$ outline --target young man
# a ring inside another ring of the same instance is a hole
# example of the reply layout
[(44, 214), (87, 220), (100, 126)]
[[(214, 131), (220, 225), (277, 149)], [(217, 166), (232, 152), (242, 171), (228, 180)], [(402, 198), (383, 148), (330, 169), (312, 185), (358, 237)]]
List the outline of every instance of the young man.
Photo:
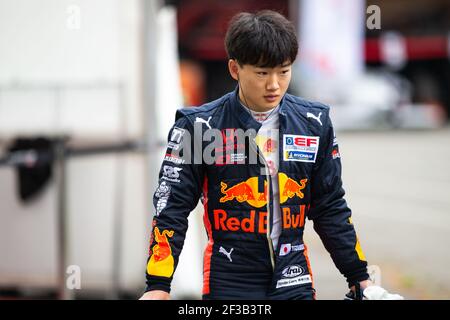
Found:
[[(154, 196), (156, 212), (153, 222), (153, 229), (147, 268), (147, 291), (141, 299), (169, 299), (170, 285), (183, 244), (188, 224), (187, 218), (201, 197), (204, 207), (204, 223), (209, 240), (204, 253), (204, 270), (203, 299), (315, 299), (313, 280), (306, 247), (302, 239), (306, 217), (314, 222), (314, 229), (319, 235), (337, 267), (346, 278), (354, 298), (362, 298), (363, 289), (367, 298), (399, 298), (374, 285), (374, 293), (367, 289), (371, 284), (366, 268), (367, 264), (351, 221), (351, 212), (346, 203), (341, 180), (341, 165), (338, 147), (329, 115), (329, 107), (319, 103), (310, 102), (286, 93), (291, 79), (291, 67), (297, 56), (298, 46), (294, 27), (284, 16), (272, 11), (262, 11), (255, 14), (241, 13), (232, 18), (225, 41), (229, 60), (228, 65), (230, 74), (238, 83), (236, 90), (214, 101), (197, 108), (187, 108), (177, 111), (175, 124), (169, 133), (167, 153), (161, 168), (159, 184)], [(198, 162), (197, 149), (204, 156)], [(215, 161), (206, 159), (210, 153)], [(210, 140), (216, 138), (211, 148)]]

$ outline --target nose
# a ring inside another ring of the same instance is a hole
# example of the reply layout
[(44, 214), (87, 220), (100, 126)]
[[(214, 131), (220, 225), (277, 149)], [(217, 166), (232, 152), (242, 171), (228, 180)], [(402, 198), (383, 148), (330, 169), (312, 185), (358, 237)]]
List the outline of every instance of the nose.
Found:
[(279, 89), (280, 88), (278, 80), (278, 76), (275, 74), (269, 76), (266, 85), (266, 89), (269, 91), (275, 91)]

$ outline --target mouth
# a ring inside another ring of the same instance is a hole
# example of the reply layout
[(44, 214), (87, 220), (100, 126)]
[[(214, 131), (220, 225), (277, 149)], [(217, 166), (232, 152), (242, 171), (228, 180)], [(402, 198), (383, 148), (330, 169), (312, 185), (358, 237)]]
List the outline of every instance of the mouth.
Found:
[(265, 95), (264, 97), (266, 101), (271, 102), (272, 102), (276, 101), (279, 97), (279, 95)]

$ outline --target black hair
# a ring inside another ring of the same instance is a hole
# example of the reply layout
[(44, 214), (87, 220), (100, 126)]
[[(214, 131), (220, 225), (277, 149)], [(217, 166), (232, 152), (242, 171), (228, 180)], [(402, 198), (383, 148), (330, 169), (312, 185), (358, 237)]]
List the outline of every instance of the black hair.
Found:
[(287, 62), (294, 63), (298, 52), (298, 43), (294, 25), (280, 13), (269, 10), (264, 10), (256, 13), (243, 12), (236, 15), (231, 19), (225, 38), (225, 46), (229, 59), (236, 59), (241, 66), (247, 64), (262, 67), (275, 67)]

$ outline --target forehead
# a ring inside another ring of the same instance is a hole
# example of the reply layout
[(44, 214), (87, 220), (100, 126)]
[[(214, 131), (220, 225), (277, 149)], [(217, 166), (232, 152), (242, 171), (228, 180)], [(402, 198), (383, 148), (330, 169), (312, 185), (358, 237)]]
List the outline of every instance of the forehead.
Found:
[(270, 67), (257, 65), (246, 64), (241, 67), (247, 67), (253, 69), (271, 69), (284, 68), (289, 67), (293, 64), (289, 61), (287, 61), (282, 64), (278, 65), (274, 67)]

